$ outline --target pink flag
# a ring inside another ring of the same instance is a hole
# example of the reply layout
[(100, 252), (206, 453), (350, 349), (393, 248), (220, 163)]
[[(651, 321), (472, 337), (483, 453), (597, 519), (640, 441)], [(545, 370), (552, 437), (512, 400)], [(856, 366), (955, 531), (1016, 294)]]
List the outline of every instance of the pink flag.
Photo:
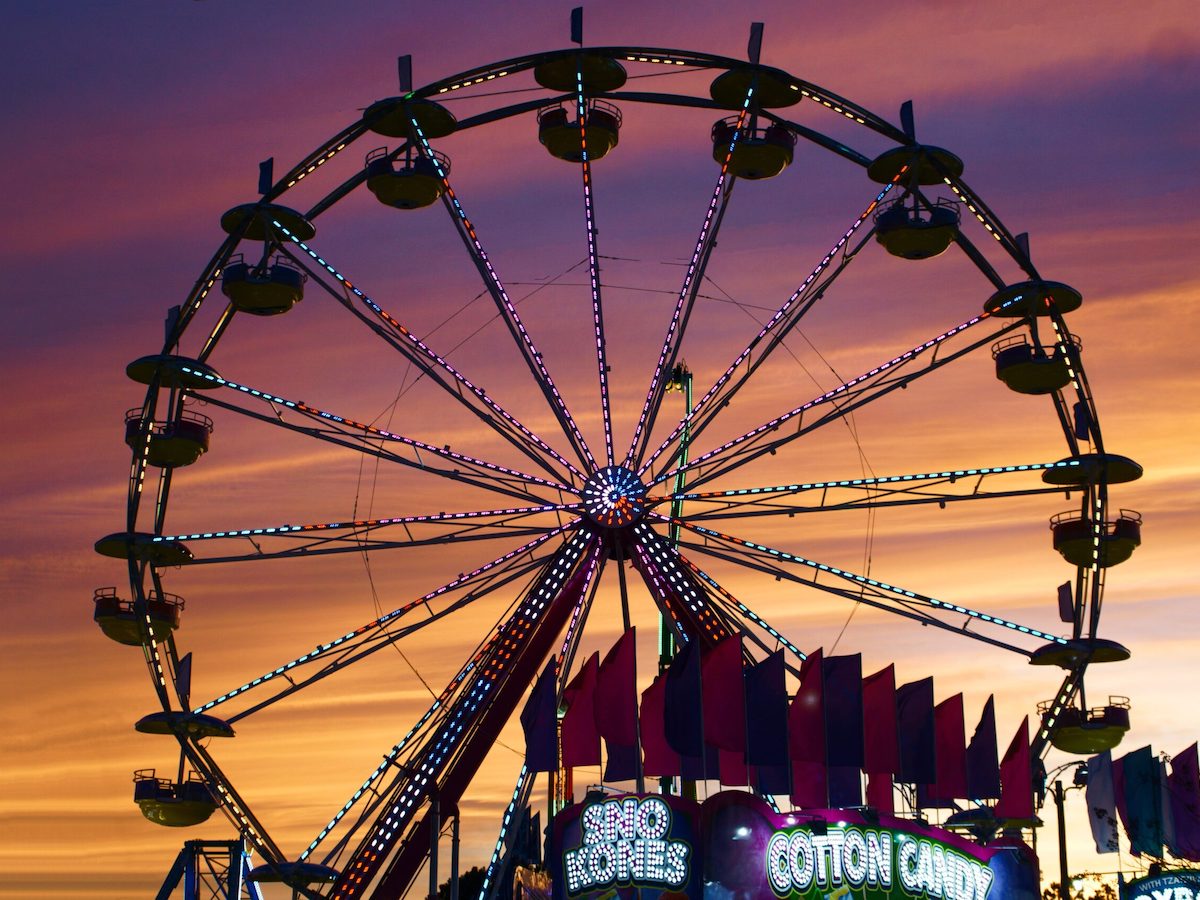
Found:
[(931, 796), (937, 800), (967, 799), (967, 780), (965, 726), (963, 704), (963, 696), (960, 692), (935, 706), (936, 766), (937, 780), (930, 790)]
[(740, 634), (728, 636), (702, 657), (701, 671), (703, 703), (703, 729), (706, 742), (721, 749), (744, 754), (746, 743), (745, 720), (745, 705), (742, 668), (742, 639)]
[(828, 789), (825, 762), (825, 735), (823, 701), (823, 653), (819, 649), (807, 657), (801, 668), (801, 684), (789, 710), (789, 754), (792, 764), (792, 803), (803, 808), (825, 808), (828, 803)]
[(636, 686), (636, 628), (631, 628), (621, 636), (600, 665), (596, 684), (594, 709), (597, 731), (608, 743), (632, 747), (636, 746), (638, 721)]
[(894, 815), (894, 803), (893, 784), (891, 774), (884, 772), (869, 772), (866, 794), (867, 805), (877, 810), (880, 814)]
[(824, 808), (828, 806), (827, 770), (823, 762), (808, 762), (793, 760), (792, 765), (793, 774), (791, 800), (794, 806), (802, 808)]
[(720, 783), (727, 786), (749, 786), (751, 782), (749, 770), (742, 751), (719, 749), (719, 759)]
[(640, 721), (641, 740), (644, 760), (644, 775), (649, 776), (669, 776), (680, 775), (681, 765), (679, 754), (671, 748), (666, 739), (664, 724), (664, 705), (667, 673), (663, 671), (642, 694)]
[(801, 668), (801, 684), (789, 710), (789, 755), (792, 760), (825, 764), (825, 735), (823, 702), (822, 651), (818, 650), (807, 657)]
[[(894, 665), (889, 665), (884, 669), (863, 679), (865, 758), (863, 769), (868, 773), (886, 773), (893, 774), (898, 770), (899, 758), (895, 696), (895, 676)], [(887, 781), (890, 798), (891, 784), (890, 777)]]
[(1000, 767), (1002, 791), (994, 809), (996, 817), (1002, 819), (1028, 820), (1034, 817), (1032, 774), (1029, 735), (1029, 720), (1026, 716), (1004, 755)]
[(594, 713), (595, 693), (599, 667), (599, 653), (593, 653), (563, 692), (567, 710), (561, 724), (562, 764), (564, 768), (599, 765), (601, 761), (600, 746), (600, 735), (596, 726)]

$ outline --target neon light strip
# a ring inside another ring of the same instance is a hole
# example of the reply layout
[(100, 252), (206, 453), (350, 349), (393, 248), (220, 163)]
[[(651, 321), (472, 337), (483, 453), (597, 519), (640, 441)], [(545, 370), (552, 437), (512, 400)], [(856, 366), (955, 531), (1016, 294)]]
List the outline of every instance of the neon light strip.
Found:
[(857, 114), (830, 100), (820, 94), (807, 89), (803, 89), (793, 84), (788, 86), (794, 91), (798, 91), (805, 97), (811, 99), (823, 106), (860, 124), (866, 124), (865, 119)]
[(490, 72), (484, 75), (471, 79), (467, 79), (449, 86), (439, 88), (437, 93), (440, 94), (454, 91), (500, 78), (504, 77), (510, 74), (507, 70), (503, 70), (496, 72)]
[(306, 849), (299, 856), (300, 861), (306, 860), (317, 847), (361, 797), (393, 762), (408, 743), (446, 702), (462, 682), (477, 666), (480, 659), (489, 652), (500, 637), (497, 632), (456, 675), (412, 728), (384, 757), (383, 761), (319, 833)]
[[(659, 484), (673, 477), (680, 471), (693, 468), (726, 451), (776, 428), (783, 423), (813, 407), (823, 404), (844, 394), (857, 385), (886, 371), (907, 362), (956, 335), (991, 317), (995, 313), (986, 311), (916, 347), (844, 383), (835, 389), (824, 394), (702, 455), (676, 470), (664, 473), (649, 483), (648, 487)], [(1000, 306), (997, 311), (1019, 301), (1021, 294)]]
[(285, 188), (290, 188), (330, 160), (349, 144), (346, 142), (342, 142), (322, 155), (314, 162), (298, 173), (290, 180), (286, 184)]
[[(466, 696), (456, 704), (450, 718), (421, 754), (421, 760), (389, 809), (374, 825), (368, 845), (370, 849), (357, 854), (348, 870), (344, 871), (332, 895), (335, 900), (356, 896), (365, 889), (381, 863), (391, 851), (398, 833), (415, 810), (436, 785), (436, 778), (479, 709), (486, 705), (491, 691), (502, 679), (519, 650), (519, 642), (540, 619), (548, 604), (561, 589), (594, 536), (584, 528), (580, 528), (572, 539), (565, 544), (545, 579), (523, 602), (509, 622), (514, 623), (511, 632), (503, 635), (500, 645), (484, 664)], [(590, 552), (597, 553), (595, 545)]]
[(599, 268), (592, 191), (591, 167), (586, 136), (586, 119), (587, 115), (582, 76), (582, 55), (577, 68), (577, 119), (580, 133), (582, 157), (581, 164), (589, 261), (589, 270), (592, 301), (594, 332), (596, 346), (607, 466), (613, 466), (613, 445), (607, 362), (599, 276)]
[(679, 556), (675, 548), (669, 546), (669, 552), (664, 548), (662, 540), (645, 522), (639, 522), (633, 527), (641, 545), (650, 556), (661, 576), (669, 583), (668, 590), (683, 601), (695, 615), (700, 625), (716, 640), (726, 635), (726, 631), (703, 596), (685, 576), (679, 565)]
[(578, 428), (545, 365), (541, 354), (534, 344), (505, 288), (478, 238), (475, 228), (458, 199), (449, 182), (447, 174), (419, 125), (413, 117), (409, 120), (425, 154), (432, 163), (441, 179), (445, 197), (449, 200), (485, 271), (486, 275), (511, 323), (518, 333), (528, 356), (541, 376), (543, 385), (552, 397), (552, 405), (563, 418), (582, 451), (588, 465), (593, 471), (597, 466), (586, 441)]
[(998, 242), (1002, 242), (1003, 238), (1001, 234), (983, 214), (980, 210), (963, 192), (950, 178), (943, 178), (944, 182), (966, 206), (969, 212), (971, 212), (989, 233)]
[(327, 643), (317, 645), (313, 650), (193, 710), (193, 713), (203, 713), (302, 664), (309, 662), (321, 656), (370, 630), (377, 629), (435, 598), (542, 544), (551, 538), (566, 531), (581, 520), (575, 519), (467, 573), (423, 596)]
[(739, 611), (800, 659), (805, 660), (808, 656), (798, 649), (792, 642), (719, 584), (710, 576), (689, 559), (681, 553), (679, 557), (682, 563), (686, 566), (698, 577), (704, 581), (719, 593), (724, 598), (735, 605)]
[(742, 107), (713, 192), (701, 228), (660, 353), (643, 408), (638, 420), (624, 464), (627, 468), (637, 450), (662, 378), (664, 369), (676, 331), (680, 325), (682, 314), (689, 290), (697, 273), (699, 264), (728, 175), (734, 149), (741, 136), (754, 92), (754, 86), (752, 82)]
[(745, 362), (759, 343), (782, 322), (794, 305), (830, 264), (836, 255), (866, 220), (909, 167), (905, 166), (859, 215), (851, 226), (838, 240), (804, 281), (761, 329), (758, 334), (727, 368), (727, 369), (640, 468), (637, 473), (640, 478), (694, 420), (695, 416), (732, 377), (736, 369)]
[(500, 831), (479, 892), (479, 900), (485, 900), (502, 852), (508, 829), (512, 823), (516, 808), (525, 789), (527, 780), (533, 776), (527, 771), (527, 766), (523, 763), (512, 796), (503, 816)]
[(937, 472), (851, 479), (834, 481), (799, 483), (783, 485), (670, 495), (670, 499), (683, 501), (688, 500), (706, 500), (752, 495), (762, 495), (776, 493), (794, 493), (802, 491), (844, 487), (867, 487), (879, 485), (930, 480), (939, 480), (1017, 472), (1048, 470), (1079, 467), (1081, 463), (1077, 458), (1050, 463), (1041, 463), (949, 470)]
[(189, 541), (250, 536), (260, 536), (345, 529), (370, 529), (392, 525), (400, 525), (471, 519), (496, 516), (523, 515), (570, 510), (577, 507), (565, 504), (465, 512), (430, 514), (356, 521), (299, 525), (284, 525), (237, 530), (196, 533), (153, 537), (152, 542)]
[(181, 365), (181, 371), (204, 379), (212, 383), (248, 394), (270, 403), (278, 404), (306, 414), (331, 421), (374, 436), (401, 443), (405, 445), (443, 458), (447, 458), (569, 493), (575, 493), (571, 488), (561, 483), (546, 479), (429, 444), (313, 407), (300, 401), (294, 401), (227, 380), (211, 372), (197, 370)]
[[(503, 817), (496, 843), (489, 861), (481, 887), (479, 897), (485, 898), (494, 875), (505, 845), (508, 830), (512, 823), (516, 807), (525, 790), (528, 779), (533, 777), (523, 764), (511, 799)], [(567, 650), (574, 638), (576, 629), (582, 613), (588, 602), (589, 591), (601, 557), (595, 553), (588, 561), (580, 598), (573, 611), (559, 656), (565, 660)]]
[(753, 550), (789, 562), (800, 564), (816, 570), (828, 572), (841, 578), (868, 586), (940, 609), (951, 611), (1049, 641), (1065, 645), (1069, 643), (1067, 639), (955, 604), (942, 601), (910, 591), (864, 576), (757, 543), (740, 539), (730, 535), (680, 520), (655, 514), (656, 519), (675, 524), (694, 532)]
[(575, 475), (583, 479), (582, 473), (567, 460), (555, 451), (539, 437), (520, 423), (442, 357), (436, 354), (429, 346), (400, 323), (313, 250), (278, 221), (273, 221), (274, 225), (290, 240), (315, 262), (329, 273), (363, 302), (374, 314), (398, 332), (403, 338), (469, 390), (490, 409)]
[(671, 619), (675, 626), (674, 635), (681, 637), (682, 643), (687, 643), (690, 639), (678, 618), (667, 601), (670, 595), (667, 585), (662, 579), (662, 575), (658, 568), (648, 556), (643, 546), (639, 543), (634, 545), (634, 551), (641, 561), (643, 577), (648, 580), (648, 585), (655, 596), (662, 598), (663, 602), (662, 608)]

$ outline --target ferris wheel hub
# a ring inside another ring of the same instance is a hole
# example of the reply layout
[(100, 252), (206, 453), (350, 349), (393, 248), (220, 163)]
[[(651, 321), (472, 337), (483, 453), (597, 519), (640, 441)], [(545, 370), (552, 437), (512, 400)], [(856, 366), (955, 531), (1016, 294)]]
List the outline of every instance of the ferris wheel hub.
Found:
[(599, 470), (588, 478), (581, 492), (585, 514), (589, 520), (599, 527), (613, 529), (628, 527), (640, 519), (645, 510), (646, 487), (630, 469), (619, 466), (610, 466)]

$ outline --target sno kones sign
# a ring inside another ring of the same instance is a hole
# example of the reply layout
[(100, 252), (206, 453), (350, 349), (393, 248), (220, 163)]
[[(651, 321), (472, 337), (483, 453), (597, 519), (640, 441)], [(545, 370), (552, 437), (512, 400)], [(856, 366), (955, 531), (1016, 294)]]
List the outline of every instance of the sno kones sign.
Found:
[(674, 796), (622, 795), (594, 798), (568, 808), (557, 817), (549, 855), (555, 900), (612, 900), (637, 897), (649, 900), (883, 900), (1036, 900), (1036, 861), (1016, 848), (978, 846), (947, 832), (884, 816), (868, 821), (854, 811), (826, 811), (796, 816), (775, 813), (761, 800), (744, 792), (726, 792), (711, 797), (702, 807)]

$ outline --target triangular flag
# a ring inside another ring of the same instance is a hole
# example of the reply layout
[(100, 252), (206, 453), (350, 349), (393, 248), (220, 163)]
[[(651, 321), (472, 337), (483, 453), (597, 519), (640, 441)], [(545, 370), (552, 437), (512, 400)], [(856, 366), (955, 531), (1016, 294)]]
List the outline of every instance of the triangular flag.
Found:
[(1005, 753), (1000, 766), (1002, 789), (1000, 798), (993, 809), (998, 819), (1028, 820), (1034, 817), (1032, 770), (1029, 737), (1029, 720), (1026, 716)]
[(747, 763), (756, 766), (785, 767), (788, 762), (788, 700), (786, 690), (786, 673), (782, 649), (760, 662), (744, 669), (746, 708), (745, 713), (747, 733)]
[(595, 711), (597, 729), (607, 743), (636, 747), (638, 722), (636, 696), (636, 628), (631, 628), (621, 636), (600, 665), (595, 692)]
[(664, 708), (667, 673), (665, 672), (658, 676), (642, 694), (640, 721), (641, 742), (644, 762), (644, 775), (649, 776), (672, 776), (679, 775), (681, 771), (680, 755), (668, 744), (664, 728)]
[(1200, 862), (1200, 761), (1197, 744), (1194, 743), (1172, 759), (1168, 784), (1170, 791), (1175, 844), (1170, 849), (1175, 856), (1195, 862)]
[(520, 715), (520, 721), (525, 734), (526, 766), (531, 772), (543, 772), (558, 771), (557, 699), (556, 695), (557, 659), (552, 656), (536, 683)]
[(743, 659), (742, 639), (739, 633), (722, 640), (702, 657), (703, 713), (703, 728), (705, 741), (721, 749), (744, 754), (746, 745), (745, 704), (742, 667)]
[(975, 800), (990, 799), (998, 799), (1001, 791), (994, 706), (994, 696), (989, 696), (966, 752), (967, 780), (967, 798)]
[(933, 678), (929, 677), (919, 681), (908, 683), (897, 689), (896, 698), (898, 735), (900, 765), (895, 780), (899, 782), (918, 784), (930, 784), (936, 780), (936, 747), (934, 721), (934, 691)]
[(860, 769), (864, 761), (863, 692), (861, 654), (825, 657), (823, 664), (823, 674), (826, 756), (827, 766)]
[(587, 660), (563, 693), (567, 708), (561, 725), (562, 763), (564, 768), (599, 765), (601, 761), (600, 736), (595, 724), (594, 705), (595, 689), (599, 666), (599, 653), (594, 653)]
[(960, 692), (945, 700), (935, 707), (936, 779), (930, 790), (931, 797), (941, 804), (955, 805), (950, 801), (968, 798), (963, 696)]
[(801, 668), (801, 683), (789, 709), (789, 755), (791, 760), (825, 765), (825, 723), (823, 706), (822, 651), (818, 649), (807, 657)]
[(667, 671), (665, 682), (664, 724), (666, 739), (671, 748), (682, 756), (700, 757), (704, 750), (704, 735), (702, 723), (702, 695), (700, 653), (697, 639), (692, 639), (680, 649)]
[[(899, 749), (897, 729), (895, 672), (893, 664), (863, 679), (864, 747), (864, 772), (895, 774), (899, 765)], [(888, 777), (888, 789), (890, 797), (891, 781)], [(877, 779), (881, 784), (884, 779)]]

